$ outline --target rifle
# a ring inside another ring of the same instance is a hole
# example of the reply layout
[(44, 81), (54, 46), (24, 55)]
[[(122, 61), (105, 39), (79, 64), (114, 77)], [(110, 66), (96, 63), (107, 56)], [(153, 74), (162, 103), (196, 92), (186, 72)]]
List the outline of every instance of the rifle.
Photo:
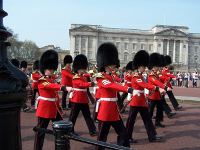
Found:
[[(132, 100), (134, 98), (131, 98), (131, 100), (127, 102), (124, 106), (120, 111), (121, 114), (124, 110)], [(148, 97), (144, 98), (147, 100), (148, 100), (148, 98), (152, 95), (154, 91), (153, 90), (149, 93)]]

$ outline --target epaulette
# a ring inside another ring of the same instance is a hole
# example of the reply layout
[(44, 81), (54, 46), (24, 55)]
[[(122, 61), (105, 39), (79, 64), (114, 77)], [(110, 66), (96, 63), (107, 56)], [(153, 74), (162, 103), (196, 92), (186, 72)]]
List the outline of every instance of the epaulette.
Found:
[(72, 79), (72, 80), (75, 79), (81, 78), (76, 74), (75, 75)]
[(140, 77), (138, 73), (137, 71), (132, 77), (132, 78), (137, 77), (141, 78)]
[(43, 76), (37, 80), (43, 80), (47, 82), (42, 83), (44, 86), (50, 84), (48, 80)]
[(99, 74), (98, 74), (97, 78), (105, 78), (106, 80), (106, 77), (101, 73)]
[(149, 76), (156, 76), (152, 70), (151, 73), (150, 72)]
[(161, 77), (162, 75), (163, 74), (159, 71), (157, 71), (158, 76)]
[(130, 73), (127, 73), (126, 76), (130, 76)]
[(164, 68), (164, 71), (168, 71), (168, 68)]
[(32, 74), (37, 74), (37, 72), (35, 71), (33, 71)]
[(65, 67), (63, 67), (62, 70), (65, 70)]

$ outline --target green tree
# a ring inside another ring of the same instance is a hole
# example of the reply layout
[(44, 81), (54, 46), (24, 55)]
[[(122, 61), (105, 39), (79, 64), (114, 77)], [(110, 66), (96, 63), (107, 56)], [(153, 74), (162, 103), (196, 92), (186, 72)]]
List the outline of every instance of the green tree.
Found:
[(14, 33), (14, 31), (8, 27), (5, 28), (8, 30), (11, 34), (12, 32), (12, 36), (7, 39), (8, 40), (6, 41), (11, 43), (11, 46), (7, 47), (7, 54), (9, 59), (11, 59), (15, 58), (19, 60), (35, 60), (39, 59), (41, 54), (40, 54), (38, 46), (34, 42), (30, 40), (26, 40), (23, 42), (19, 40), (18, 34)]

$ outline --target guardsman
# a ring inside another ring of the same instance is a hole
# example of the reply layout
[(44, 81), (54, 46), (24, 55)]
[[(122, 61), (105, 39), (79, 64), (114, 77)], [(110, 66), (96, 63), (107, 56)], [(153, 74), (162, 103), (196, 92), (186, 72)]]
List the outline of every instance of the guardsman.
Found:
[(40, 61), (36, 60), (33, 65), (33, 70), (34, 70), (32, 74), (31, 74), (33, 81), (32, 85), (33, 91), (34, 91), (33, 96), (31, 100), (31, 106), (35, 107), (35, 98), (37, 92), (39, 96), (38, 86), (37, 81), (38, 83), (38, 79), (42, 76), (41, 75), (39, 71), (39, 62)]
[[(27, 61), (22, 61), (20, 65), (21, 70), (27, 75), (26, 71), (27, 65)], [(27, 106), (26, 103), (22, 106), (23, 112), (29, 111), (30, 109), (31, 108)], [(30, 83), (29, 82), (29, 84), (30, 84)]]
[[(126, 79), (124, 79), (125, 83), (125, 86), (131, 87), (131, 81), (133, 70), (132, 65), (132, 61), (131, 61), (126, 65), (126, 69), (127, 71), (124, 78)], [(130, 100), (131, 96), (131, 95), (127, 93), (123, 93), (121, 97), (122, 105), (124, 101), (128, 94), (128, 96), (127, 100)]]
[(127, 120), (126, 126), (127, 134), (128, 132), (129, 141), (132, 143), (137, 143), (137, 140), (134, 140), (132, 137), (133, 130), (137, 115), (138, 112), (140, 112), (140, 114), (144, 123), (147, 133), (149, 141), (152, 142), (158, 141), (162, 138), (160, 137), (156, 137), (157, 133), (156, 134), (155, 128), (152, 121), (150, 116), (148, 112), (147, 103), (144, 94), (144, 88), (158, 92), (165, 93), (165, 90), (158, 87), (159, 86), (151, 85), (145, 83), (145, 79), (143, 78), (142, 74), (145, 70), (145, 69), (149, 64), (149, 55), (145, 50), (141, 50), (137, 52), (133, 60), (132, 67), (133, 65), (134, 70), (137, 70), (134, 74), (131, 80), (132, 84), (132, 88), (139, 91), (140, 92), (140, 96), (138, 97), (132, 96), (132, 99), (130, 103), (128, 104), (130, 105), (129, 116)]
[[(166, 79), (167, 81), (171, 79), (170, 78), (163, 75), (162, 71), (163, 69), (164, 66), (165, 68), (165, 59), (164, 55), (160, 55), (161, 64), (158, 71), (157, 70), (158, 77), (159, 75), (160, 81), (161, 83), (165, 84)], [(165, 113), (168, 117), (169, 118), (173, 117), (172, 116), (176, 115), (176, 113), (171, 113), (172, 111), (168, 104), (167, 103), (165, 99), (165, 94), (163, 94), (161, 98), (162, 106), (163, 104), (163, 109)]]
[[(158, 77), (157, 72), (159, 68), (161, 62), (160, 61), (160, 54), (156, 53), (152, 53), (150, 56), (149, 69), (151, 69), (151, 70), (148, 76), (148, 84), (151, 85), (160, 86), (158, 87), (163, 88), (167, 91), (170, 91), (171, 89), (160, 82), (159, 75)], [(160, 92), (154, 91), (152, 95), (149, 98), (149, 112), (152, 119), (153, 113), (155, 106), (157, 106), (157, 109), (155, 122), (155, 126), (165, 127), (166, 126), (161, 123), (163, 120), (163, 106), (161, 102), (161, 96)]]
[[(38, 118), (38, 122), (37, 127), (43, 128), (47, 128), (50, 121), (50, 120), (53, 122), (63, 120), (62, 115), (61, 108), (59, 104), (60, 102), (58, 94), (58, 91), (63, 90), (61, 91), (65, 91), (72, 92), (73, 91), (72, 87), (68, 87), (63, 85), (57, 84), (55, 78), (53, 74), (56, 69), (57, 71), (58, 63), (58, 55), (56, 51), (52, 50), (48, 50), (42, 54), (39, 64), (40, 71), (43, 75), (38, 81), (38, 88), (40, 95), (36, 101), (36, 105), (35, 107), (37, 108), (36, 115)], [(44, 141), (45, 133), (40, 132), (36, 132), (34, 146), (34, 150), (42, 150), (43, 145)]]
[[(171, 88), (172, 88), (170, 81), (178, 79), (177, 78), (177, 77), (172, 75), (172, 73), (171, 75), (169, 69), (171, 66), (171, 62), (172, 64), (171, 58), (168, 54), (166, 57), (165, 55), (165, 64), (166, 62), (165, 66), (166, 65), (164, 69), (163, 70), (163, 74), (165, 78), (169, 78), (168, 77), (171, 79), (167, 80), (166, 79), (167, 86)], [(178, 110), (182, 108), (182, 106), (179, 106), (179, 105), (175, 97), (174, 96), (173, 92), (172, 91), (168, 91), (167, 94), (174, 108), (174, 110)]]
[[(107, 141), (107, 137), (111, 126), (113, 127), (118, 135), (117, 140), (117, 144), (122, 146), (129, 147), (130, 147), (130, 145), (127, 133), (121, 117), (117, 103), (117, 91), (126, 92), (133, 94), (134, 96), (138, 96), (141, 94), (140, 93), (127, 86), (122, 86), (115, 83), (114, 78), (112, 75), (112, 72), (115, 68), (118, 62), (118, 51), (115, 45), (111, 43), (104, 43), (98, 48), (97, 55), (97, 61), (98, 71), (101, 72), (96, 78), (99, 88), (101, 98), (100, 99), (100, 104), (98, 110), (98, 114), (97, 119), (99, 120), (98, 124), (99, 134), (97, 140), (100, 141), (106, 142)], [(98, 145), (95, 149), (100, 150), (104, 149), (103, 147), (99, 146)]]
[[(70, 55), (66, 55), (64, 58), (64, 66), (66, 67), (62, 68), (62, 78), (61, 85), (63, 85), (67, 86), (72, 87), (72, 80), (73, 76), (72, 72), (71, 67), (70, 68), (72, 62), (73, 62), (72, 56)], [(65, 110), (69, 110), (67, 109), (72, 107), (71, 106), (70, 97), (69, 100), (68, 108), (66, 108), (66, 101), (67, 93), (69, 92), (65, 91), (64, 90), (62, 97), (62, 109)]]
[(73, 64), (73, 69), (75, 74), (72, 79), (72, 83), (73, 85), (74, 91), (73, 95), (71, 99), (71, 112), (69, 117), (69, 121), (70, 121), (73, 123), (73, 127), (71, 131), (71, 134), (78, 135), (74, 131), (75, 124), (80, 111), (82, 111), (84, 118), (88, 127), (90, 136), (94, 136), (98, 134), (98, 133), (96, 130), (96, 128), (92, 119), (88, 103), (89, 103), (87, 92), (87, 88), (92, 87), (98, 83), (96, 82), (87, 82), (85, 76), (84, 76), (86, 69), (88, 66), (88, 62), (86, 56), (82, 54), (75, 56), (75, 58)]

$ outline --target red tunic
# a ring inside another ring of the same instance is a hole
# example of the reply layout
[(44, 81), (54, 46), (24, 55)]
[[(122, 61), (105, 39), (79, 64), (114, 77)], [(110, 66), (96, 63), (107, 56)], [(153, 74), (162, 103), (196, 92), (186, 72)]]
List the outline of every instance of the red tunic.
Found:
[(117, 73), (114, 71), (113, 70), (112, 74), (115, 78), (115, 81), (118, 82), (122, 82), (122, 79), (118, 77)]
[(145, 81), (142, 75), (143, 74), (138, 73), (140, 72), (135, 72), (135, 74), (133, 76), (131, 80), (132, 84), (132, 88), (134, 88), (134, 90), (139, 90), (140, 92), (140, 96), (138, 97), (132, 96), (132, 98), (133, 98), (129, 104), (130, 105), (132, 106), (147, 107), (145, 98), (144, 93), (144, 88), (151, 90), (155, 90), (156, 86), (147, 84), (146, 82), (145, 84)]
[(89, 103), (89, 102), (87, 94), (87, 87), (88, 89), (91, 85), (91, 82), (87, 82), (85, 79), (85, 76), (79, 75), (80, 74), (75, 74), (73, 78), (72, 77), (72, 82), (74, 90), (73, 97), (69, 100), (76, 103)]
[(37, 83), (39, 78), (41, 77), (40, 73), (37, 71), (36, 71), (32, 73), (32, 77), (33, 81), (32, 86), (33, 89), (38, 89), (38, 83)]
[(69, 68), (65, 67), (63, 68), (62, 69), (62, 78), (61, 85), (63, 85), (67, 86), (72, 87), (72, 79), (73, 77), (72, 72), (70, 66)]
[[(166, 86), (160, 82), (159, 77), (155, 71), (151, 71), (148, 76), (148, 84), (151, 85), (159, 86), (159, 87), (163, 88)], [(161, 96), (159, 90), (158, 92), (154, 91), (153, 93), (149, 98), (149, 99), (156, 100), (161, 100)]]
[[(110, 75), (103, 73), (97, 77), (97, 80), (99, 88), (101, 95), (100, 104), (97, 119), (103, 121), (118, 121), (119, 119), (119, 115), (120, 115), (116, 99), (117, 93), (117, 91), (122, 92), (127, 92), (127, 91), (129, 87), (125, 86), (117, 85), (119, 84), (114, 83), (114, 77)], [(107, 99), (109, 100), (104, 100)]]
[(59, 104), (60, 102), (58, 94), (58, 90), (61, 90), (61, 85), (55, 83), (57, 82), (52, 78), (42, 77), (38, 80), (38, 88), (40, 95), (38, 104), (37, 109), (36, 116), (44, 118), (56, 118), (56, 115), (57, 111), (59, 112), (62, 117), (62, 114), (60, 110), (58, 109), (60, 106)]
[(125, 86), (131, 87), (131, 81), (132, 75), (131, 74), (127, 72), (125, 75), (125, 79), (127, 82), (126, 81)]
[(167, 79), (168, 77), (168, 80), (165, 81), (167, 86), (173, 89), (169, 80), (171, 78), (177, 78), (177, 77), (172, 75), (171, 73), (170, 75), (170, 72), (168, 68), (164, 68), (163, 71), (163, 76)]

